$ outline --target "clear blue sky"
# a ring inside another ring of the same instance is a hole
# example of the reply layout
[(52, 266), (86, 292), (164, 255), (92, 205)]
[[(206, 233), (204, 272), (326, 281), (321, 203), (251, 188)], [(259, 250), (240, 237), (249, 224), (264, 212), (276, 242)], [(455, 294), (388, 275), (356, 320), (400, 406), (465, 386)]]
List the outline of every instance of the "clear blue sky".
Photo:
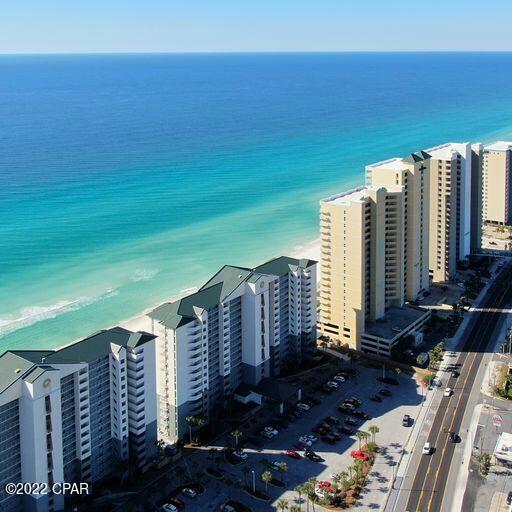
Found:
[(512, 0), (343, 0), (43, 0), (3, 0), (0, 19), (0, 53), (69, 52), (128, 52), (249, 51), (332, 51), (355, 50), (512, 50)]

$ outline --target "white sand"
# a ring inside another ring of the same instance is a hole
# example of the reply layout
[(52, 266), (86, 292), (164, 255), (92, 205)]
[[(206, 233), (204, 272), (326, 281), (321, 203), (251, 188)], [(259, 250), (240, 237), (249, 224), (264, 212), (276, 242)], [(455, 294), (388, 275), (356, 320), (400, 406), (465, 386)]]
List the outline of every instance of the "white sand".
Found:
[[(317, 275), (319, 280), (320, 272), (320, 239), (318, 238), (299, 246), (296, 246), (290, 254), (285, 254), (291, 257), (299, 259), (303, 258), (315, 260), (319, 262)], [(133, 331), (151, 331), (151, 323), (147, 314), (156, 307), (152, 307), (139, 314), (131, 318), (119, 323), (120, 326)], [(176, 296), (169, 298), (168, 302), (172, 302), (184, 297), (197, 290), (197, 288), (193, 287)]]

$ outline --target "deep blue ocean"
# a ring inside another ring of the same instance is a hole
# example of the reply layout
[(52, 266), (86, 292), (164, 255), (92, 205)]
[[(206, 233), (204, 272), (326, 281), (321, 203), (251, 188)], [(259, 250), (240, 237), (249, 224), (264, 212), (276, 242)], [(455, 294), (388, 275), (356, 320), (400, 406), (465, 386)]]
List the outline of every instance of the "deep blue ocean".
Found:
[(364, 164), (450, 141), (485, 141), (512, 136), (512, 54), (370, 54), (279, 54), (0, 56), (0, 351), (7, 348), (54, 347), (120, 321), (204, 281), (223, 264), (249, 265), (293, 249), (318, 235), (318, 200), (323, 196), (363, 182)]

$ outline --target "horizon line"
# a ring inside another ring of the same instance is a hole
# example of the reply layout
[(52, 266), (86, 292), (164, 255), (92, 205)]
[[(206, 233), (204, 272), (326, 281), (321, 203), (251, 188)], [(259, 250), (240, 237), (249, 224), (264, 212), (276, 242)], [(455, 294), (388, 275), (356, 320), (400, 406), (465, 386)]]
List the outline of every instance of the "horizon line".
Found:
[(446, 50), (421, 49), (415, 50), (380, 50), (376, 49), (374, 50), (183, 50), (179, 51), (169, 50), (140, 51), (136, 50), (131, 51), (119, 50), (70, 51), (72, 52), (65, 51), (5, 52), (0, 52), (0, 57), (5, 56), (39, 56), (102, 55), (172, 55), (237, 54), (372, 54), (382, 54), (401, 53), (405, 54), (424, 53), (434, 53), (445, 54), (454, 53), (463, 54), (478, 53), (482, 54), (501, 53), (512, 53), (512, 49), (498, 50), (491, 49), (487, 50), (448, 49)]

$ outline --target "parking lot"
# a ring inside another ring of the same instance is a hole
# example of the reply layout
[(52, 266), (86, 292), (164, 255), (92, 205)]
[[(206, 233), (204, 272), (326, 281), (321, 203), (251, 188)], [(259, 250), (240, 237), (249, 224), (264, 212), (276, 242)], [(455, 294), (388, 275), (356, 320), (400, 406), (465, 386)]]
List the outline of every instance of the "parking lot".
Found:
[[(250, 506), (255, 511), (274, 510), (279, 499), (286, 499), (289, 505), (298, 504), (298, 494), (293, 490), (313, 476), (318, 480), (332, 480), (331, 475), (344, 470), (353, 463), (350, 452), (358, 447), (358, 441), (354, 435), (357, 430), (368, 431), (369, 425), (375, 425), (380, 429), (375, 439), (381, 450), (376, 460), (364, 492), (357, 505), (361, 510), (373, 509), (377, 510), (383, 506), (393, 475), (395, 464), (399, 459), (411, 429), (402, 425), (403, 414), (409, 414), (414, 422), (422, 403), (422, 394), (417, 382), (409, 376), (402, 374), (392, 376), (399, 381), (399, 385), (383, 385), (375, 379), (382, 374), (381, 368), (369, 365), (354, 365), (358, 373), (340, 385), (339, 389), (329, 394), (315, 392), (312, 396), (321, 400), (320, 404), (314, 406), (297, 419), (281, 429), (275, 437), (267, 439), (259, 435), (261, 428), (277, 417), (271, 408), (258, 416), (258, 422), (241, 428), (244, 447), (247, 458), (235, 466), (219, 456), (214, 464), (211, 459), (211, 446), (196, 451), (189, 461), (201, 468), (214, 466), (225, 474), (222, 481), (209, 478), (206, 484), (206, 492), (201, 496), (186, 500), (186, 509), (192, 511), (219, 510), (221, 505), (231, 498)], [(338, 411), (338, 405), (351, 396), (357, 396), (363, 403), (359, 408), (371, 417), (365, 421), (359, 421), (353, 435), (344, 435), (333, 445), (327, 444), (316, 434), (319, 440), (310, 448), (324, 460), (317, 462), (304, 457), (304, 453), (295, 446), (300, 437), (312, 433), (312, 429), (327, 416), (335, 416), (343, 423), (348, 416)], [(283, 480), (286, 485), (282, 488), (267, 485), (267, 493), (272, 497), (270, 502), (259, 501), (245, 493), (243, 486), (256, 484), (256, 488), (265, 491), (265, 484), (261, 479), (262, 472), (270, 470), (274, 478)], [(377, 394), (382, 387), (391, 390), (392, 396), (381, 396), (382, 402), (375, 402), (369, 399), (370, 395)], [(271, 467), (273, 462), (286, 463), (287, 471), (281, 472)], [(220, 453), (232, 439), (228, 437), (214, 447)], [(302, 455), (299, 460), (286, 455), (287, 450), (296, 450)], [(263, 442), (263, 447), (252, 445), (248, 440), (255, 436)]]

